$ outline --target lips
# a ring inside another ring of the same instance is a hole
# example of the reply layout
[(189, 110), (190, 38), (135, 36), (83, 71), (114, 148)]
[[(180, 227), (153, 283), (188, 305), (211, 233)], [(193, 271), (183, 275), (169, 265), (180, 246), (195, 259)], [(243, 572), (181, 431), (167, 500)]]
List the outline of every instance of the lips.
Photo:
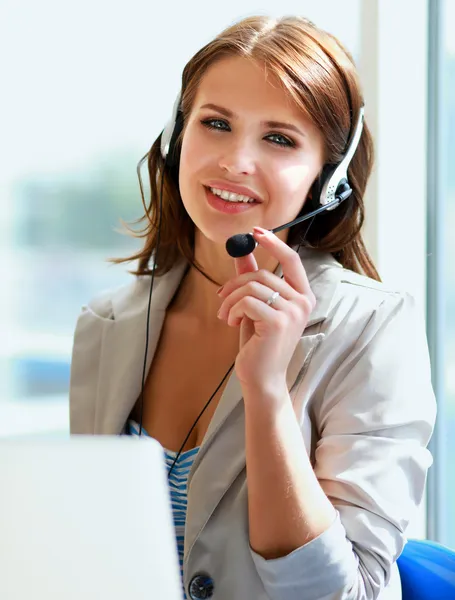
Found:
[(204, 186), (205, 193), (209, 204), (212, 208), (219, 212), (231, 215), (237, 215), (252, 210), (260, 204), (257, 202), (235, 202), (227, 201), (212, 193), (208, 187)]
[(251, 188), (230, 182), (221, 180), (212, 180), (203, 184), (205, 187), (218, 189), (246, 196), (253, 199), (258, 203), (262, 203), (262, 200), (258, 194)]
[[(207, 193), (211, 195), (216, 197), (225, 202), (230, 202), (236, 204), (240, 204), (244, 203), (256, 205), (260, 203), (245, 194), (239, 195), (237, 193), (237, 200), (231, 197), (227, 198), (223, 197), (226, 195), (231, 196), (232, 192), (227, 190), (221, 190), (221, 188), (213, 188), (204, 186)], [(221, 195), (217, 192), (222, 191)]]

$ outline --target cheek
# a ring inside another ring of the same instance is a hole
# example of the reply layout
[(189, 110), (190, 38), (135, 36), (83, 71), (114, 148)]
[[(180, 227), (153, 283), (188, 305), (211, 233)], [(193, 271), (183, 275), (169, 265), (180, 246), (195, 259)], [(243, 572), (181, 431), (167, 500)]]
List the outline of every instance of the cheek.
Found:
[(204, 169), (210, 162), (211, 153), (207, 151), (207, 146), (200, 134), (191, 127), (188, 127), (183, 136), (180, 161), (180, 177), (184, 180), (188, 180), (193, 176), (204, 170)]
[(199, 155), (195, 146), (195, 142), (191, 136), (185, 135), (182, 141), (182, 144), (180, 158), (180, 180), (186, 181), (197, 166), (197, 162)]
[(296, 164), (285, 167), (280, 173), (280, 177), (276, 179), (276, 183), (288, 196), (298, 195), (300, 199), (307, 193), (313, 181), (317, 174), (317, 169), (313, 168), (307, 164)]

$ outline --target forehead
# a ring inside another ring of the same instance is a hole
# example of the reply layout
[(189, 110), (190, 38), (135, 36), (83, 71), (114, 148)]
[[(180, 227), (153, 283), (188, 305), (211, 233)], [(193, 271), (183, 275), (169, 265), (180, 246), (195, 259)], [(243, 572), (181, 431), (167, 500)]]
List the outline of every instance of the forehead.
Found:
[(267, 70), (264, 64), (252, 59), (244, 57), (233, 56), (223, 58), (211, 65), (202, 78), (195, 96), (194, 109), (206, 103), (213, 103), (229, 109), (240, 116), (254, 116), (259, 119), (276, 120), (298, 120), (306, 124), (308, 120), (302, 111), (284, 89), (281, 83), (274, 74)]

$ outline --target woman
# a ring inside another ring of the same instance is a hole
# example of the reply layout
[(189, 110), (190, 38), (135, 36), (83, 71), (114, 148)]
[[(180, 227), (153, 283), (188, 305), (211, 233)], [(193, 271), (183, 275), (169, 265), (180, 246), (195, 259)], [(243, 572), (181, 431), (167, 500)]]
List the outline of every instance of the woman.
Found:
[[(150, 435), (165, 448), (171, 487), (181, 485), (173, 503), (185, 594), (190, 598), (299, 600), (396, 599), (402, 597), (396, 561), (404, 546), (406, 527), (421, 500), (431, 457), (426, 447), (436, 418), (423, 323), (410, 296), (382, 285), (359, 233), (364, 218), (363, 196), (373, 163), (372, 139), (365, 125), (347, 174), (353, 194), (338, 207), (274, 235), (268, 231), (319, 205), (323, 168), (340, 163), (355, 132), (363, 101), (353, 61), (336, 39), (302, 18), (271, 19), (259, 17), (246, 19), (223, 32), (190, 60), (183, 73), (181, 103), (182, 132), (173, 147), (174, 164), (165, 162), (160, 135), (147, 155), (152, 198), (146, 207), (143, 250), (127, 260), (139, 260), (134, 282), (118, 290), (97, 296), (82, 312), (75, 333), (70, 393), (72, 433)], [(233, 260), (225, 250), (227, 238), (251, 230), (258, 245), (254, 253)], [(149, 337), (145, 363), (144, 344), (146, 324)]]

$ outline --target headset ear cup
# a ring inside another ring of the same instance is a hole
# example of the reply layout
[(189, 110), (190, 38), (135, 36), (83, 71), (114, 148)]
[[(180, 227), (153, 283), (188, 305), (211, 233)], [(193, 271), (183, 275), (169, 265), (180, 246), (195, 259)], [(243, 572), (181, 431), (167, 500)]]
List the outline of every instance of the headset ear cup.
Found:
[(177, 142), (183, 129), (183, 113), (179, 110), (176, 117), (175, 124), (170, 140), (167, 154), (165, 158), (165, 164), (170, 173), (171, 177), (178, 189), (179, 189), (179, 174), (180, 154), (180, 150), (177, 146)]
[(169, 152), (170, 146), (172, 141), (174, 137), (176, 126), (178, 116), (181, 111), (181, 93), (179, 92), (174, 103), (171, 117), (161, 134), (161, 142), (160, 146), (162, 158), (166, 159)]
[(183, 114), (181, 110), (179, 110), (176, 117), (175, 125), (170, 141), (169, 145), (169, 149), (167, 159), (167, 164), (172, 167), (178, 166), (180, 159), (180, 152), (177, 146), (177, 142), (182, 132), (183, 128)]

